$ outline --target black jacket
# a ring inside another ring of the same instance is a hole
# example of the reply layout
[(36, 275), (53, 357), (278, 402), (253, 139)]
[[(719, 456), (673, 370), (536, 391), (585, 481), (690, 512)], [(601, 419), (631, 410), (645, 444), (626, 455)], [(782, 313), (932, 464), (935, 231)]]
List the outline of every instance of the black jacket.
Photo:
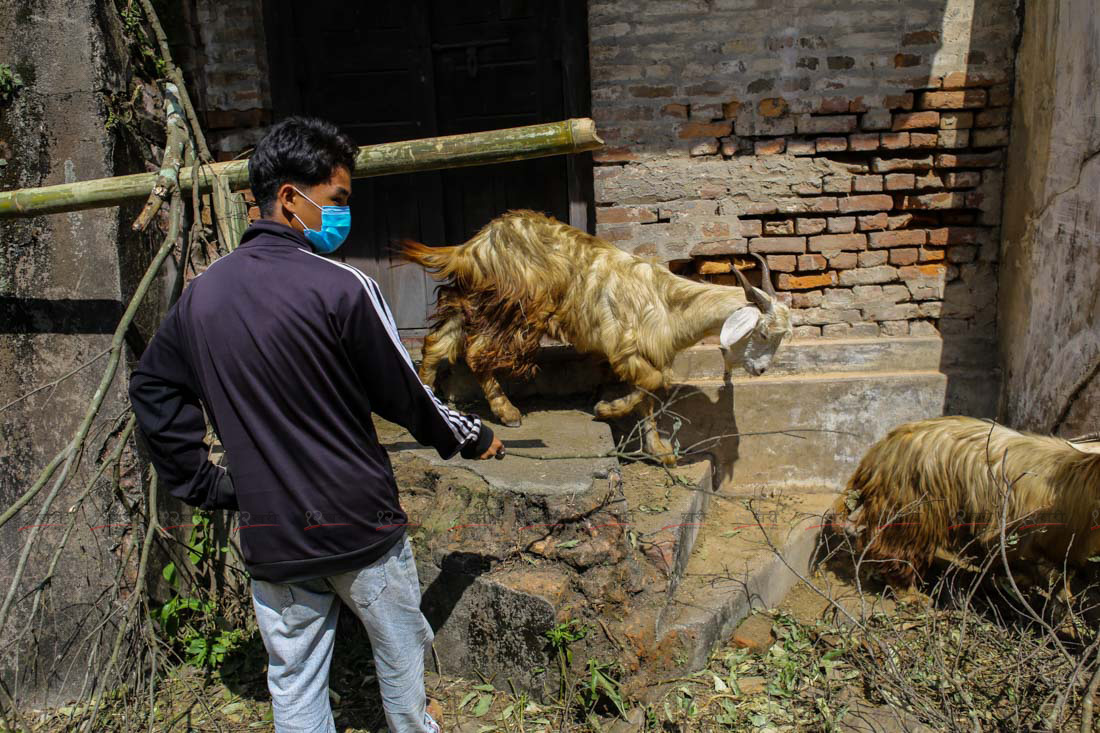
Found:
[[(240, 509), (240, 539), (246, 567), (254, 578), (287, 583), (360, 568), (374, 561), (404, 536), (406, 521), (388, 455), (379, 444), (371, 417), (373, 412), (408, 429), (418, 442), (435, 447), (442, 457), (481, 455), (492, 443), (492, 431), (477, 418), (450, 410), (420, 381), (376, 283), (355, 267), (316, 255), (302, 234), (276, 222), (258, 221), (250, 225), (237, 249), (218, 260), (192, 281), (169, 312), (132, 374), (128, 393), (159, 477), (170, 493), (195, 507)], [(204, 407), (232, 465), (228, 471), (209, 461), (205, 437)]]

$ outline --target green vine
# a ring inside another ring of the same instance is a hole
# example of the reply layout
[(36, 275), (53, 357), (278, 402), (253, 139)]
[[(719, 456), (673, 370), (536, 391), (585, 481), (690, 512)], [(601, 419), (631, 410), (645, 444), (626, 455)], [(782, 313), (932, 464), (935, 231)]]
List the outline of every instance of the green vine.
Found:
[(24, 85), (23, 78), (7, 64), (0, 63), (0, 104), (5, 104), (9, 103)]
[(198, 591), (209, 578), (219, 560), (230, 551), (228, 546), (219, 546), (214, 542), (210, 514), (197, 511), (193, 516), (193, 524), (187, 544), (191, 575), (192, 593), (181, 594), (180, 574), (175, 563), (169, 563), (162, 569), (162, 575), (174, 592), (172, 597), (153, 612), (154, 621), (159, 625), (163, 633), (187, 662), (196, 668), (211, 672), (220, 668), (227, 654), (243, 642), (247, 635), (244, 630), (235, 628), (219, 611), (218, 606), (209, 593)]

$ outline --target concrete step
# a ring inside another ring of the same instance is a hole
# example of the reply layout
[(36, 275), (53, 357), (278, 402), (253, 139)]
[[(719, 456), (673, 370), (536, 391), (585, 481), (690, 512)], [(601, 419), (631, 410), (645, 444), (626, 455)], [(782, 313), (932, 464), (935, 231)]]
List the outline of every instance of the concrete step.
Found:
[[(816, 491), (841, 489), (868, 447), (900, 423), (943, 414), (946, 377), (937, 371), (826, 372), (736, 377), (728, 381), (711, 379), (680, 382), (670, 390), (665, 405), (683, 419), (675, 438), (691, 458), (705, 455), (711, 459), (715, 472), (713, 484), (718, 491), (752, 492), (766, 489)], [(658, 420), (658, 428), (669, 434), (675, 427), (674, 416), (664, 415)]]
[(674, 650), (683, 667), (665, 666), (685, 673), (703, 668), (712, 650), (725, 641), (752, 609), (773, 607), (798, 580), (794, 571), (805, 575), (817, 543), (824, 515), (836, 499), (836, 493), (824, 492), (782, 496), (774, 499), (713, 499), (682, 581), (664, 608), (657, 622), (658, 647)]
[(708, 459), (674, 468), (668, 472), (661, 468), (640, 463), (629, 464), (621, 468), (622, 492), (626, 500), (630, 528), (634, 534), (636, 546), (650, 563), (668, 579), (667, 593), (673, 593), (681, 580), (694, 548), (699, 529), (705, 520), (712, 493), (712, 468)]
[[(765, 376), (802, 375), (831, 372), (862, 372), (910, 370), (923, 371), (937, 371), (941, 364), (942, 340), (938, 338), (910, 337), (893, 338), (792, 340), (781, 344)], [(719, 378), (723, 375), (724, 365), (721, 349), (715, 341), (691, 347), (678, 354), (673, 365), (674, 379), (681, 380)], [(734, 369), (731, 376), (752, 379), (739, 367)]]

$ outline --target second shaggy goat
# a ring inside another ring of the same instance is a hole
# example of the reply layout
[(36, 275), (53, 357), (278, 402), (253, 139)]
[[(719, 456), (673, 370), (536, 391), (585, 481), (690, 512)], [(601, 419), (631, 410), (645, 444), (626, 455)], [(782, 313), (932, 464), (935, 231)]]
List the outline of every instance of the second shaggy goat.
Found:
[(1010, 560), (1041, 561), (1060, 567), (1065, 563), (1081, 569), (1100, 548), (1100, 453), (1088, 452), (1063, 439), (1020, 432), (976, 418), (949, 416), (908, 423), (898, 427), (869, 449), (849, 481), (848, 490), (859, 506), (848, 521), (857, 532), (859, 549), (866, 548), (866, 558), (883, 565), (886, 577), (894, 586), (909, 587), (929, 566), (938, 548), (948, 550), (975, 539), (980, 547), (991, 549), (999, 543), (1003, 508), (1006, 536), (1016, 534), (1019, 540), (1006, 551)]
[(505, 396), (495, 376), (497, 372), (523, 377), (534, 370), (536, 351), (544, 334), (570, 344), (579, 351), (604, 355), (618, 377), (636, 388), (627, 397), (596, 404), (596, 415), (601, 418), (622, 417), (643, 406), (646, 449), (670, 465), (676, 461), (670, 446), (656, 435), (649, 394), (668, 386), (674, 355), (708, 335), (719, 334), (728, 364), (741, 363), (752, 376), (765, 371), (781, 341), (791, 333), (790, 309), (776, 298), (766, 264), (761, 257), (762, 289), (754, 287), (736, 270), (741, 287), (695, 282), (672, 273), (667, 267), (632, 255), (596, 237), (533, 211), (511, 211), (493, 220), (464, 245), (433, 248), (406, 241), (404, 255), (432, 271), (435, 278), (451, 281), (440, 286), (432, 328), (424, 343), (420, 377), (428, 385), (434, 384), (439, 363), (464, 358), (482, 386), (494, 414), (507, 425), (519, 425), (522, 415)]

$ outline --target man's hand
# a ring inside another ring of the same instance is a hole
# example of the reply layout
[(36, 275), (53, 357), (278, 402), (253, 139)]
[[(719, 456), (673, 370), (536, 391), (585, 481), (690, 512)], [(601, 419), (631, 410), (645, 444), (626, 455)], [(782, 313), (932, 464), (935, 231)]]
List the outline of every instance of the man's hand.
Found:
[(489, 448), (478, 458), (482, 460), (490, 458), (495, 456), (502, 457), (504, 453), (504, 446), (500, 439), (494, 436), (493, 440)]

